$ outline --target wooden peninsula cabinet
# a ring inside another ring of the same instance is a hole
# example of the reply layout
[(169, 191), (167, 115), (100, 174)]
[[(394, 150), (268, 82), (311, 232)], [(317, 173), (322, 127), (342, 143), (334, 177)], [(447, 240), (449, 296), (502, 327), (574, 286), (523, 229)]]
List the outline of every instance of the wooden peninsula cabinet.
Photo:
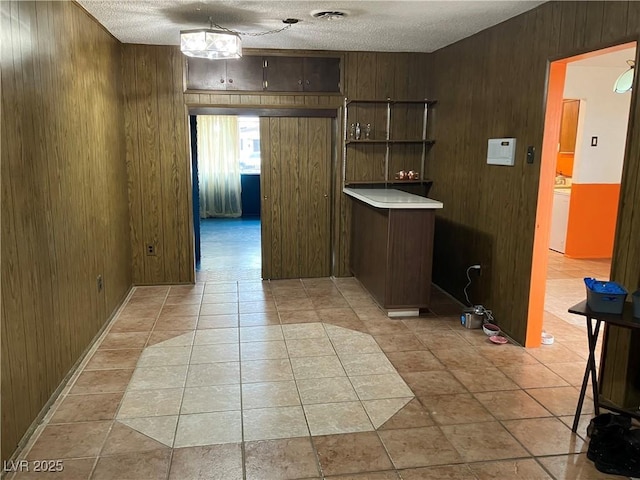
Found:
[(352, 210), (350, 264), (351, 272), (369, 292), (389, 316), (418, 316), (420, 308), (428, 308), (430, 301), (435, 210), (443, 207), (442, 202), (396, 190), (388, 189), (343, 188), (343, 192), (352, 198)]

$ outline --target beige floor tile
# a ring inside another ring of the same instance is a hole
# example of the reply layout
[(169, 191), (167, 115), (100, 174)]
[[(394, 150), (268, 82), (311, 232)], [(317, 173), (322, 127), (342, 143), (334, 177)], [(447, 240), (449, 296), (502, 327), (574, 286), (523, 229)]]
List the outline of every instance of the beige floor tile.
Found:
[(121, 423), (132, 428), (145, 435), (167, 446), (171, 447), (174, 439), (178, 417), (176, 414), (171, 416), (162, 416), (135, 418), (126, 418), (117, 420)]
[(237, 292), (229, 292), (225, 293), (216, 293), (208, 294), (210, 293), (205, 293), (202, 298), (202, 304), (210, 304), (212, 303), (217, 304), (223, 303), (232, 304), (238, 302), (239, 297)]
[(586, 449), (586, 445), (580, 437), (572, 433), (569, 427), (556, 418), (539, 418), (535, 419), (511, 420), (503, 422), (504, 426), (534, 455), (538, 456), (543, 455), (555, 455), (573, 453), (578, 453)]
[(412, 397), (408, 397), (404, 398), (397, 398), (363, 401), (362, 404), (366, 411), (373, 426), (377, 429), (389, 420), (412, 400)]
[(469, 464), (469, 467), (476, 476), (478, 480), (501, 480), (505, 479), (514, 480), (553, 480), (534, 459), (524, 459), (520, 460), (509, 460)]
[(283, 333), (286, 340), (301, 339), (323, 338), (328, 337), (322, 323), (316, 322), (315, 323), (291, 324), (283, 325), (282, 328)]
[(373, 337), (383, 351), (388, 353), (389, 352), (412, 351), (426, 350), (426, 347), (419, 341), (417, 336), (412, 333), (407, 333), (405, 334), (379, 335), (374, 335)]
[(119, 350), (108, 350), (98, 349), (93, 355), (83, 371), (91, 370), (114, 369), (131, 369), (135, 367), (142, 351), (141, 349)]
[(237, 343), (239, 340), (239, 328), (220, 328), (216, 329), (197, 330), (195, 334), (194, 345), (206, 345), (230, 343)]
[(199, 311), (199, 315), (215, 315), (238, 314), (239, 312), (238, 303), (209, 303), (205, 304), (202, 304)]
[(267, 382), (282, 381), (293, 380), (293, 375), (289, 359), (275, 359), (271, 360), (242, 361), (242, 383)]
[(463, 347), (439, 349), (435, 349), (431, 348), (432, 353), (449, 369), (464, 369), (473, 366), (477, 368), (483, 368), (492, 366), (490, 361), (481, 356), (477, 348), (469, 346), (470, 347)]
[(497, 422), (487, 422), (474, 424), (441, 426), (444, 434), (460, 454), (465, 462), (470, 462), (525, 457), (530, 456), (509, 432)]
[(193, 285), (179, 285), (170, 287), (168, 297), (186, 295), (202, 295), (204, 288), (204, 284), (200, 283)]
[(144, 346), (149, 336), (149, 332), (127, 332), (125, 333), (108, 333), (104, 338), (100, 344), (100, 349), (140, 349)]
[(250, 383), (242, 385), (242, 405), (243, 409), (247, 409), (291, 406), (300, 405), (300, 399), (295, 381), (281, 381), (277, 382)]
[(280, 318), (277, 312), (266, 312), (260, 313), (239, 314), (239, 322), (240, 326), (249, 326), (272, 325), (280, 325)]
[(425, 350), (423, 351), (420, 350), (416, 351), (405, 351), (387, 352), (387, 356), (398, 372), (414, 372), (436, 370), (442, 370), (446, 368), (433, 354)]
[(324, 476), (353, 474), (361, 472), (371, 472), (391, 470), (393, 467), (382, 443), (375, 432), (363, 432), (350, 434), (321, 436), (312, 438)]
[(35, 460), (60, 459), (88, 457), (96, 457), (99, 452), (112, 424), (111, 420), (96, 422), (66, 424), (46, 426), (26, 456), (27, 459)]
[(319, 476), (318, 462), (310, 438), (299, 438), (246, 442), (245, 449), (246, 480), (259, 480), (272, 479), (289, 480), (315, 477)]
[(279, 314), (280, 321), (283, 325), (286, 324), (314, 323), (320, 322), (320, 318), (315, 310), (298, 310), (294, 311), (280, 311)]
[(307, 405), (312, 404), (352, 401), (357, 401), (358, 397), (349, 380), (345, 377), (334, 377), (332, 378), (322, 378), (300, 379), (296, 380), (298, 390), (303, 404)]
[(414, 396), (411, 390), (400, 376), (396, 374), (385, 374), (383, 375), (368, 375), (352, 377), (350, 379), (360, 400), (371, 400), (388, 398), (407, 397)]
[(99, 393), (105, 393), (125, 391), (129, 383), (134, 370), (130, 369), (113, 369), (109, 370), (105, 370), (83, 371), (76, 380), (70, 392), (72, 394)]
[(227, 343), (223, 344), (203, 345), (194, 345), (191, 353), (190, 364), (218, 363), (221, 362), (239, 362), (240, 358), (239, 349), (239, 345), (236, 343)]
[(529, 354), (524, 348), (514, 345), (506, 344), (508, 345), (499, 345), (481, 346), (477, 347), (480, 354), (485, 358), (491, 361), (492, 364), (499, 367), (502, 366), (523, 365), (530, 364), (539, 364), (538, 360)]
[(240, 364), (237, 362), (220, 362), (218, 363), (200, 364), (190, 365), (186, 381), (186, 387), (194, 387), (218, 385), (235, 384), (240, 383)]
[(239, 325), (239, 316), (235, 314), (229, 314), (227, 315), (222, 315), (200, 316), (197, 325), (197, 329), (204, 329), (227, 328), (237, 328)]
[(292, 339), (286, 340), (287, 347), (290, 357), (311, 357), (331, 355), (335, 354), (333, 346), (327, 337), (319, 337), (321, 338), (299, 339)]
[[(332, 340), (341, 337), (348, 337), (352, 339), (367, 339), (371, 337), (368, 333), (363, 332), (355, 330), (349, 328), (344, 326), (331, 323), (324, 323), (325, 331)], [(365, 352), (355, 352), (358, 353), (367, 353)], [(354, 320), (358, 320), (355, 316)]]
[(187, 317), (196, 316), (199, 314), (200, 306), (201, 305), (196, 304), (192, 305), (164, 305), (161, 312), (159, 317)]
[[(593, 414), (587, 414), (585, 415), (581, 415), (579, 421), (576, 433), (582, 438), (588, 442), (587, 429), (593, 417)], [(575, 415), (571, 415), (569, 416), (564, 416), (558, 417), (561, 421), (571, 429), (573, 426)]]
[(439, 427), (426, 427), (380, 431), (379, 435), (386, 448), (393, 463), (397, 469), (456, 463), (461, 462), (461, 457), (453, 446), (443, 434)]
[(110, 455), (126, 453), (150, 451), (169, 447), (165, 444), (159, 442), (119, 421), (115, 421), (113, 425), (102, 449), (101, 455)]
[(334, 355), (329, 356), (311, 357), (298, 357), (291, 358), (291, 363), (293, 370), (294, 377), (297, 379), (318, 378), (323, 378), (345, 376), (346, 374), (338, 357)]
[(486, 422), (495, 420), (494, 416), (479, 402), (470, 394), (456, 394), (452, 395), (443, 395), (424, 397), (420, 397), (420, 400), (431, 417), (437, 424), (444, 425), (449, 425)]
[(241, 410), (241, 391), (239, 383), (234, 385), (215, 385), (200, 387), (185, 388), (180, 411), (181, 414), (203, 413), (220, 411)]
[(562, 363), (556, 363), (548, 364), (547, 367), (562, 378), (571, 385), (576, 386), (581, 386), (582, 384), (586, 367), (586, 360), (582, 360), (578, 362)]
[(357, 401), (353, 402), (347, 402), (324, 404), (304, 405), (304, 409), (310, 431), (312, 436), (335, 434), (361, 432), (374, 430), (369, 418), (360, 402)]
[(428, 330), (424, 331), (419, 331), (414, 334), (420, 341), (423, 344), (430, 349), (444, 350), (445, 349), (466, 348), (470, 346), (469, 342), (468, 342), (455, 331), (447, 330), (439, 330), (433, 331)]
[(137, 365), (139, 367), (154, 367), (161, 366), (184, 365), (188, 365), (191, 353), (191, 346), (183, 346), (181, 347), (164, 347), (148, 348), (143, 351)]
[(155, 317), (146, 318), (132, 317), (126, 318), (119, 318), (114, 322), (109, 330), (110, 333), (142, 332), (149, 332), (153, 327), (156, 321)]
[(190, 316), (163, 316), (159, 317), (154, 326), (154, 331), (167, 331), (190, 330), (196, 329), (198, 319), (197, 315), (192, 315)]
[(556, 480), (614, 480), (624, 478), (619, 476), (610, 475), (599, 472), (591, 461), (587, 459), (586, 454), (581, 454), (577, 455), (565, 455), (542, 458), (538, 461), (553, 475)]
[(235, 282), (207, 282), (204, 289), (204, 295), (211, 294), (237, 292), (238, 292), (238, 284)]
[(163, 449), (149, 452), (131, 453), (99, 458), (91, 478), (97, 480), (132, 480), (145, 479), (166, 478), (169, 469), (171, 453), (169, 449)]
[(195, 333), (194, 331), (155, 331), (151, 333), (147, 346), (155, 348), (164, 347), (169, 347), (188, 346), (193, 344)]
[(240, 327), (240, 342), (255, 342), (278, 341), (284, 340), (281, 325), (266, 325), (264, 326), (254, 326)]
[(254, 313), (273, 312), (277, 311), (275, 302), (270, 299), (266, 300), (248, 301), (243, 301), (239, 303), (239, 313)]
[[(575, 414), (579, 396), (579, 390), (574, 387), (549, 387), (551, 388), (531, 389), (525, 391), (540, 403), (553, 414), (558, 416)], [(593, 413), (593, 402), (586, 398), (582, 408), (582, 413)]]
[(433, 480), (477, 480), (477, 477), (475, 476), (467, 465), (446, 465), (442, 466), (425, 467), (410, 469), (405, 469), (400, 472), (403, 480), (422, 480), (426, 479)]
[(246, 342), (240, 344), (241, 357), (243, 361), (250, 360), (281, 359), (285, 359), (288, 358), (288, 354), (285, 342), (281, 340), (277, 341), (257, 342)]
[(112, 393), (84, 395), (68, 395), (57, 408), (49, 423), (51, 424), (107, 420), (114, 419), (123, 395), (122, 392)]
[(419, 397), (423, 396), (449, 394), (462, 393), (468, 392), (459, 381), (448, 371), (443, 370), (441, 371), (431, 371), (419, 372), (403, 373), (403, 377), (415, 395)]
[[(551, 345), (542, 345), (537, 348), (530, 348), (526, 351), (543, 364), (559, 363), (578, 362), (582, 361), (581, 357), (569, 349), (565, 347), (560, 343), (557, 342)], [(585, 337), (585, 344), (586, 342), (586, 335)]]
[(461, 383), (471, 392), (483, 392), (520, 389), (516, 384), (495, 367), (474, 368), (449, 371), (456, 377), (456, 379)]
[(257, 409), (243, 410), (243, 417), (244, 439), (246, 441), (301, 437), (308, 436), (309, 432), (304, 414), (301, 406), (290, 406), (286, 407), (281, 407)]
[(292, 311), (299, 311), (310, 310), (315, 309), (310, 299), (306, 298), (292, 298), (288, 295), (284, 297), (279, 296), (276, 294), (275, 298), (277, 306), (279, 312)]
[(330, 333), (331, 341), (338, 355), (350, 354), (379, 353), (381, 349), (372, 336), (365, 334), (354, 335), (354, 332), (348, 331), (348, 335), (336, 334), (334, 330)]
[(130, 382), (128, 388), (130, 390), (155, 389), (183, 387), (186, 378), (187, 368), (186, 364), (185, 365), (169, 366), (137, 368), (133, 374)]
[(243, 480), (242, 451), (240, 443), (231, 443), (230, 444), (199, 446), (195, 447), (175, 448), (173, 452), (169, 480), (185, 480), (189, 479), (216, 480)]
[(174, 444), (175, 448), (210, 445), (217, 444), (234, 443), (242, 441), (242, 423), (240, 411), (226, 411), (224, 412), (215, 412), (195, 414), (181, 415), (178, 424)]
[(517, 364), (510, 366), (503, 366), (499, 367), (502, 372), (522, 388), (526, 389), (533, 388), (538, 388), (564, 386), (569, 385), (563, 379), (554, 373), (545, 366), (541, 364)]
[(369, 353), (367, 354), (352, 354), (354, 355), (344, 354), (340, 355), (340, 360), (348, 376), (369, 375), (396, 373), (396, 370), (384, 353)]
[(552, 415), (548, 411), (524, 391), (520, 390), (515, 390), (511, 391), (489, 392), (474, 393), (474, 396), (499, 420), (522, 419), (526, 418), (547, 417)]
[(137, 417), (144, 417), (174, 415), (179, 414), (183, 392), (182, 388), (168, 388), (164, 389), (130, 390), (125, 395), (117, 415), (118, 419)]
[[(422, 405), (417, 398), (413, 398), (402, 408), (381, 426), (380, 425), (379, 430), (414, 428), (434, 425), (434, 423), (427, 411)], [(370, 401), (364, 401), (365, 408)]]

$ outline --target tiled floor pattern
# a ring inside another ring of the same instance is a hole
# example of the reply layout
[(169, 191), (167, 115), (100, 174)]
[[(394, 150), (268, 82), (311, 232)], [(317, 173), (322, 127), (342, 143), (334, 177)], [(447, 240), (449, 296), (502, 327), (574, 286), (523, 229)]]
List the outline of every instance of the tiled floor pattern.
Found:
[[(59, 474), (19, 473), (12, 478), (153, 480), (221, 479), (225, 480), (336, 479), (605, 479), (585, 457), (585, 427), (590, 417), (587, 403), (578, 436), (569, 430), (584, 367), (585, 339), (577, 334), (575, 340), (530, 350), (513, 345), (492, 345), (481, 331), (461, 328), (458, 319), (459, 306), (439, 291), (434, 292), (431, 315), (419, 318), (387, 319), (355, 280), (346, 278), (252, 282), (204, 282), (191, 286), (138, 287), (48, 414), (22, 455), (29, 459), (63, 459), (65, 470)], [(389, 364), (398, 372), (394, 388), (370, 381), (374, 376), (383, 381), (392, 374)], [(397, 398), (411, 399), (394, 414), (398, 406), (385, 392), (403, 391)], [(339, 331), (367, 333), (344, 336), (351, 340), (341, 345)], [(353, 433), (333, 433), (330, 428), (338, 428)], [(385, 423), (376, 413), (391, 417)], [(366, 408), (375, 401), (377, 409)]]

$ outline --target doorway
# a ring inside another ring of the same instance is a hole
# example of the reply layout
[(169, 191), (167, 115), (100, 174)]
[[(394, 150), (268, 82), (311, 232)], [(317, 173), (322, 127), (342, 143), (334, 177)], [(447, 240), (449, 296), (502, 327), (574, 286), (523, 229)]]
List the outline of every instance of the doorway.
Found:
[(259, 118), (255, 116), (233, 115), (190, 115), (192, 136), (193, 206), (196, 270), (199, 280), (219, 281), (260, 280), (261, 267), (260, 174), (261, 167)]
[[(584, 276), (605, 280), (609, 278), (620, 191), (620, 184), (629, 118), (631, 91), (620, 95), (612, 91), (617, 77), (627, 69), (626, 59), (635, 59), (635, 42), (552, 62), (550, 68), (534, 246), (526, 346), (538, 347), (543, 329), (567, 343), (582, 344), (584, 339), (583, 325), (572, 318), (566, 309), (585, 298)], [(578, 110), (574, 149), (559, 148), (560, 144), (571, 145), (566, 133), (567, 105), (571, 100), (580, 102), (569, 106)]]

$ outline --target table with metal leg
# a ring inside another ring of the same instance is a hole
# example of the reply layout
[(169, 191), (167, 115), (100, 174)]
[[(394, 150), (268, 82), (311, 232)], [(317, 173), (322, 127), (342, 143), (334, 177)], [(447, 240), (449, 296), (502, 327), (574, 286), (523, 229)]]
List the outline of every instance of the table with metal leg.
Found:
[[(598, 387), (598, 378), (595, 360), (595, 351), (600, 329), (602, 323), (633, 329), (640, 329), (640, 319), (634, 321), (632, 315), (632, 305), (627, 302), (623, 313), (618, 315), (614, 314), (602, 313), (592, 311), (588, 306), (586, 301), (582, 301), (569, 309), (569, 313), (584, 316), (586, 319), (589, 353), (572, 428), (573, 433), (577, 431), (579, 421), (587, 389), (589, 378), (591, 376), (594, 407), (594, 414), (599, 416), (600, 406), (609, 410), (626, 414), (637, 417), (637, 413), (614, 406), (607, 403), (601, 403), (599, 398)], [(595, 320), (595, 328), (593, 323)]]

